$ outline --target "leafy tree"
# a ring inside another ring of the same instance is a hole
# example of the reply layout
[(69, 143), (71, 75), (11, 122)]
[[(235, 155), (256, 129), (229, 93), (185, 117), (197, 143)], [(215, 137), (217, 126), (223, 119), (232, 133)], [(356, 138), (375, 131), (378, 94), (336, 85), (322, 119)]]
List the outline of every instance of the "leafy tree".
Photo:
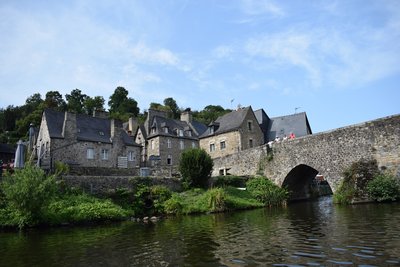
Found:
[(163, 106), (159, 103), (152, 102), (151, 104), (150, 102), (150, 109), (153, 109), (158, 110)]
[(50, 91), (46, 93), (46, 94), (44, 102), (44, 107), (47, 108), (51, 108), (55, 109), (59, 111), (65, 111), (67, 107), (67, 105), (62, 96), (58, 91)]
[(225, 109), (219, 105), (207, 105), (203, 110), (199, 111), (194, 111), (193, 114), (193, 118), (207, 125), (212, 122), (216, 120), (219, 117), (233, 111), (229, 109)]
[(179, 164), (179, 170), (182, 176), (183, 184), (185, 188), (197, 187), (204, 188), (208, 187), (208, 181), (210, 177), (213, 166), (213, 161), (206, 151), (202, 149), (196, 148), (191, 148), (193, 149), (188, 149), (183, 152)]
[(67, 94), (65, 95), (67, 102), (67, 110), (71, 112), (79, 113), (83, 113), (84, 111), (84, 103), (88, 96), (86, 94), (82, 94), (81, 90), (77, 89), (75, 89), (71, 91), (71, 94)]
[(169, 108), (171, 112), (172, 118), (177, 119), (178, 119), (180, 115), (180, 111), (178, 106), (176, 102), (172, 97), (167, 97), (169, 98), (164, 99), (164, 106), (169, 107)]
[(27, 225), (33, 225), (40, 221), (43, 210), (55, 194), (56, 190), (55, 176), (47, 176), (42, 169), (34, 166), (27, 165), (22, 169), (16, 169), (14, 174), (8, 174), (1, 185), (8, 208), (12, 211), (17, 213), (18, 223), (21, 228)]
[(112, 116), (114, 112), (114, 117), (119, 117), (123, 116), (127, 114), (130, 115), (137, 116), (139, 112), (139, 107), (138, 109), (137, 102), (132, 98), (128, 98), (128, 91), (123, 87), (117, 87), (114, 92), (110, 97), (110, 101), (109, 99), (108, 104), (110, 107), (110, 112)]
[(105, 101), (103, 97), (101, 96), (96, 96), (93, 98), (88, 96), (84, 101), (83, 106), (84, 104), (84, 108), (87, 114), (92, 115), (95, 110), (104, 110), (104, 105)]

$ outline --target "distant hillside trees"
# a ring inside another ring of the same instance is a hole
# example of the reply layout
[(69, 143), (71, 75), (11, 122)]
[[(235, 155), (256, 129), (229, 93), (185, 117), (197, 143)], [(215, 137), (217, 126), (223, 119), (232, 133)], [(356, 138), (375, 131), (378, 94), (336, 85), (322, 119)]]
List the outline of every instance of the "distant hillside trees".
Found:
[[(96, 96), (92, 97), (86, 94), (81, 90), (77, 88), (64, 96), (57, 90), (48, 91), (43, 98), (41, 94), (37, 93), (33, 94), (27, 98), (24, 104), (20, 106), (14, 106), (0, 107), (0, 143), (4, 143), (15, 144), (18, 140), (27, 138), (29, 127), (32, 122), (35, 127), (39, 127), (43, 111), (47, 108), (55, 109), (62, 112), (67, 111), (92, 115), (95, 110), (105, 110), (105, 98), (102, 96)], [(124, 87), (118, 86), (109, 97), (108, 105), (111, 118), (119, 119), (126, 122), (130, 116), (138, 117), (139, 122), (143, 122), (148, 114), (145, 109), (141, 114), (137, 101), (133, 98), (128, 96), (129, 92)], [(193, 119), (203, 123), (207, 125), (221, 116), (231, 111), (218, 105), (208, 105), (203, 110), (197, 111), (192, 111)], [(184, 108), (179, 107), (175, 99), (171, 97), (166, 97), (162, 103), (151, 102), (150, 109), (162, 110), (167, 112), (171, 118), (179, 119), (181, 113)]]

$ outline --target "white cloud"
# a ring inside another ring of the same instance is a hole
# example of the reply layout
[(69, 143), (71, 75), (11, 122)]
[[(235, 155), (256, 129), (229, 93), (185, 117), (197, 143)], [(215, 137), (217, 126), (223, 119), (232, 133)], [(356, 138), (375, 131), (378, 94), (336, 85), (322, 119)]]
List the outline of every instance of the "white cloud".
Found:
[(231, 46), (225, 45), (221, 45), (212, 50), (212, 54), (214, 57), (219, 58), (229, 58), (232, 54), (234, 51), (234, 50)]
[(175, 55), (169, 50), (163, 48), (159, 49), (153, 49), (147, 46), (142, 42), (138, 42), (132, 49), (132, 54), (134, 58), (134, 60), (142, 63), (153, 64), (166, 65), (177, 66), (179, 62), (179, 58)]

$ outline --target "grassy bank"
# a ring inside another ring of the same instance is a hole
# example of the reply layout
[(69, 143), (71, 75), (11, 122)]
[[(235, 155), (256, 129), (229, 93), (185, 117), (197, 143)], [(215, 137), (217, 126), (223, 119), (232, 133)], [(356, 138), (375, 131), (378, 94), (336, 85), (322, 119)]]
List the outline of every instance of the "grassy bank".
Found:
[(100, 197), (89, 196), (78, 190), (65, 187), (51, 175), (47, 175), (40, 169), (32, 166), (28, 166), (23, 169), (15, 171), (14, 175), (6, 175), (0, 185), (0, 228), (23, 228), (43, 225), (48, 226), (71, 224), (97, 223), (107, 221), (124, 220), (131, 217), (138, 217), (158, 215), (174, 215), (200, 213), (208, 213), (257, 208), (275, 205), (285, 205), (287, 197), (287, 191), (275, 185), (267, 179), (262, 177), (250, 179), (246, 184), (248, 190), (241, 190), (229, 185), (235, 183), (238, 177), (225, 178), (224, 182), (209, 190), (196, 188), (181, 192), (172, 192), (164, 186), (145, 183), (136, 184), (134, 188), (117, 190)]

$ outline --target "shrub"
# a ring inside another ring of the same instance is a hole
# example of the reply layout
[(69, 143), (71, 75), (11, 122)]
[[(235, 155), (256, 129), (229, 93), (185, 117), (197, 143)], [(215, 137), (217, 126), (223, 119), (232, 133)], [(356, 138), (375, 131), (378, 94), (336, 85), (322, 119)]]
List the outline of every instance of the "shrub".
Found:
[(205, 198), (208, 211), (213, 212), (220, 212), (225, 210), (225, 202), (226, 196), (225, 191), (221, 188), (215, 188), (207, 191), (204, 196)]
[(348, 204), (352, 203), (354, 199), (359, 199), (366, 198), (368, 194), (367, 191), (367, 185), (373, 178), (375, 176), (379, 174), (378, 166), (376, 160), (371, 160), (361, 159), (352, 163), (343, 173), (343, 180), (334, 194), (333, 199), (334, 203), (344, 204)]
[(394, 201), (400, 197), (400, 186), (397, 180), (392, 176), (388, 174), (379, 174), (372, 179), (374, 180), (369, 181), (367, 185), (367, 190), (370, 197), (374, 200), (379, 202), (386, 201)]
[(268, 179), (264, 177), (258, 177), (250, 179), (246, 184), (247, 189), (257, 200), (265, 204), (266, 206), (281, 205), (285, 203), (288, 197), (288, 192), (287, 190), (276, 185)]
[(182, 199), (177, 193), (173, 193), (175, 194), (172, 194), (171, 198), (170, 198), (164, 202), (164, 212), (168, 214), (178, 214), (178, 215), (182, 213)]
[(68, 174), (70, 172), (70, 168), (68, 164), (58, 161), (55, 161), (55, 172), (57, 176), (63, 175), (64, 174)]
[(55, 225), (68, 222), (69, 223), (74, 223), (93, 222), (107, 220), (118, 220), (128, 216), (128, 212), (113, 203), (109, 200), (104, 200), (83, 194), (79, 195), (64, 195), (62, 198), (52, 201), (45, 211), (44, 214), (45, 222), (52, 225)]
[(205, 188), (208, 186), (208, 180), (211, 174), (213, 166), (213, 162), (210, 156), (202, 149), (196, 148), (186, 150), (182, 153), (179, 165), (179, 170), (182, 175), (183, 185), (186, 189), (194, 187)]
[(55, 176), (46, 176), (43, 170), (37, 167), (29, 165), (26, 165), (24, 169), (16, 169), (13, 175), (7, 174), (2, 184), (3, 193), (7, 204), (10, 209), (15, 211), (15, 214), (18, 218), (18, 226), (21, 228), (27, 225), (33, 225), (38, 223), (41, 218), (43, 210), (49, 202), (54, 197), (56, 190)]
[(160, 185), (156, 185), (151, 187), (150, 191), (151, 199), (152, 199), (154, 208), (153, 208), (155, 213), (163, 213), (164, 211), (164, 202), (171, 198), (172, 193), (166, 186)]

